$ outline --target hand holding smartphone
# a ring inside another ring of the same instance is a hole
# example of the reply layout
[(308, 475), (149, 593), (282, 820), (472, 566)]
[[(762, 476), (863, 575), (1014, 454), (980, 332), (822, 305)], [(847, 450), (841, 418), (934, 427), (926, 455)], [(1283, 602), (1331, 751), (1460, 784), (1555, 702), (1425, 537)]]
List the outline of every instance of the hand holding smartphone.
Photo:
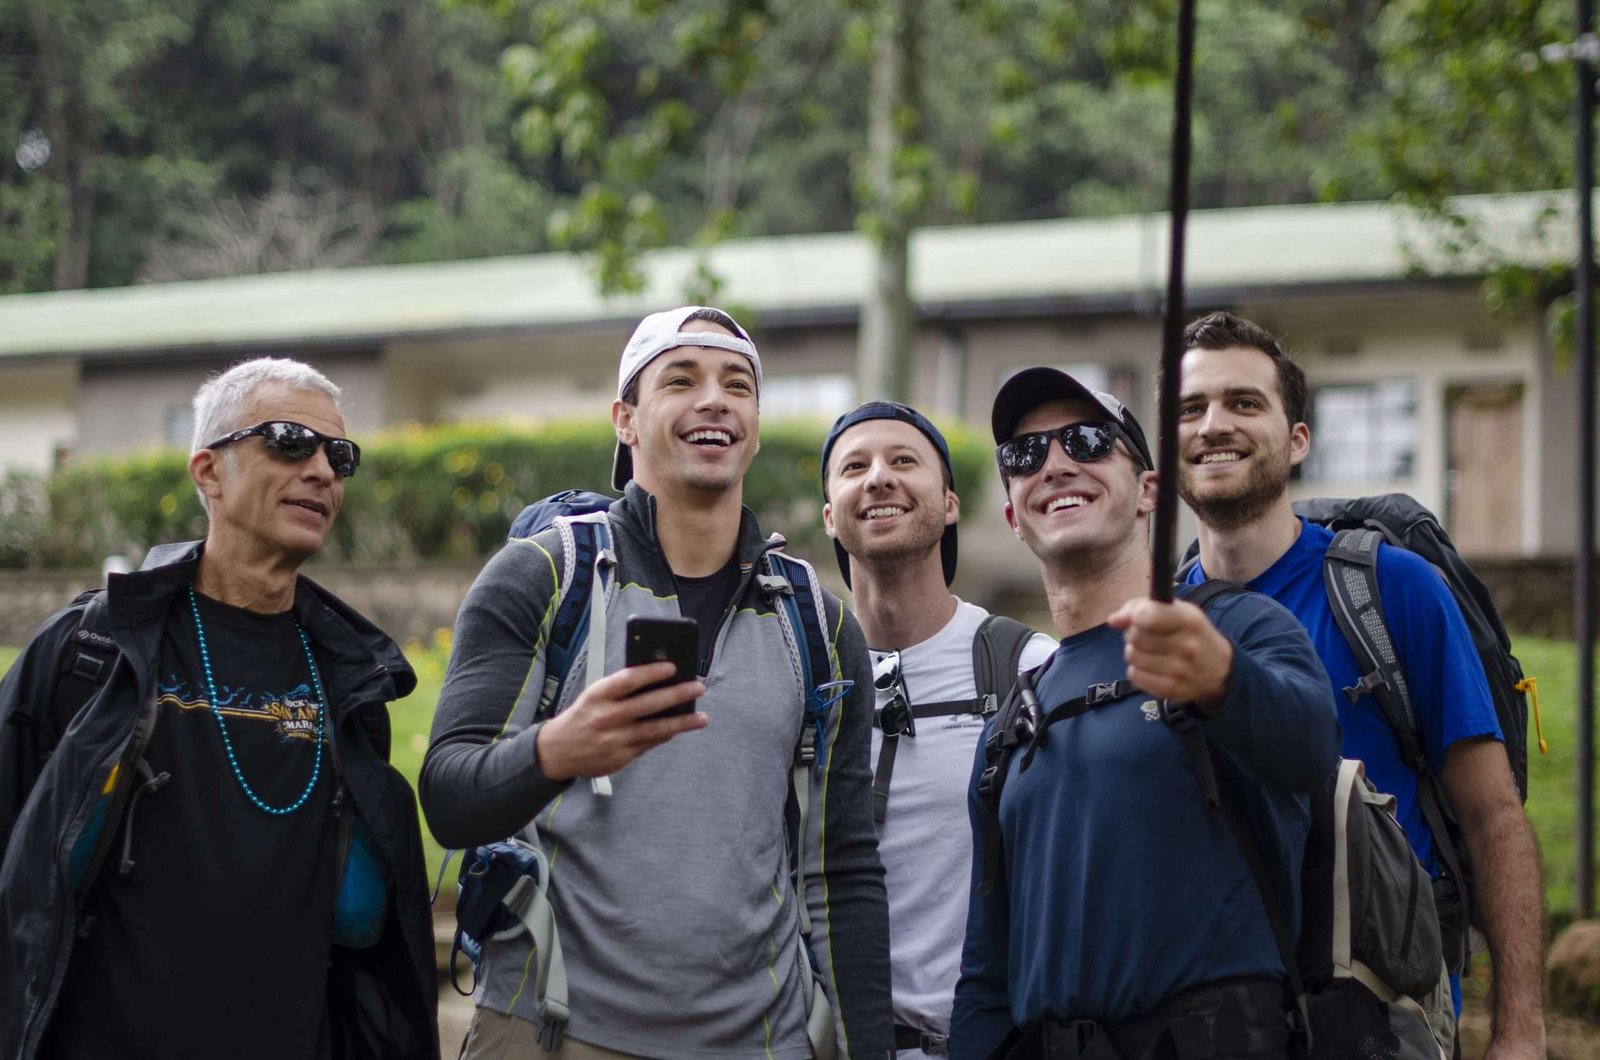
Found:
[[(639, 689), (640, 693), (695, 679), (698, 648), (698, 622), (692, 618), (677, 618), (634, 616), (627, 619), (625, 630), (625, 664), (630, 667), (663, 661), (673, 662), (678, 669), (674, 676)], [(673, 706), (640, 719), (646, 720), (692, 713), (696, 710), (695, 699)]]

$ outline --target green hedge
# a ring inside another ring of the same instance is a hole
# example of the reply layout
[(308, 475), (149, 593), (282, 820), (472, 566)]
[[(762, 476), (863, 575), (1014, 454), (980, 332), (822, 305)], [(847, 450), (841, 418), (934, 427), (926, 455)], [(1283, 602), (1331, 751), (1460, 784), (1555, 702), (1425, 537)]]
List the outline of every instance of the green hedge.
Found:
[[(600, 421), (523, 428), (484, 424), (401, 428), (364, 440), (362, 468), (348, 485), (343, 509), (324, 552), (325, 559), (369, 563), (401, 563), (424, 559), (479, 557), (493, 550), (504, 538), (512, 520), (526, 503), (571, 487), (604, 490), (609, 478), (614, 437), (608, 423)], [(205, 519), (186, 472), (185, 453), (162, 451), (115, 459), (102, 459), (65, 469), (43, 484), (24, 475), (0, 479), (0, 566), (96, 566), (106, 554), (139, 556), (154, 543), (202, 537)], [(762, 447), (746, 483), (745, 499), (768, 529), (781, 529), (796, 547), (813, 555), (821, 544), (819, 458), (825, 425), (776, 421), (762, 426)], [(952, 425), (949, 433), (958, 491), (974, 497), (992, 471), (989, 445), (980, 436)]]

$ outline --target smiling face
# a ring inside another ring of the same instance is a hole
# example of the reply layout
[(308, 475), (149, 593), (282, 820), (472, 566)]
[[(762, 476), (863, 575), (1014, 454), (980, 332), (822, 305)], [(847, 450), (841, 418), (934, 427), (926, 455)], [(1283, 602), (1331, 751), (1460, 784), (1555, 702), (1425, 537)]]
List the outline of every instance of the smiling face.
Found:
[[(1014, 532), (1040, 560), (1074, 561), (1086, 559), (1109, 563), (1129, 549), (1147, 550), (1145, 524), (1155, 505), (1155, 473), (1140, 471), (1121, 440), (1103, 460), (1078, 463), (1069, 458), (1057, 440), (1052, 438), (1044, 464), (1032, 474), (1009, 478), (1005, 516)], [(1052, 401), (1034, 407), (1019, 420), (1012, 437), (1080, 422), (1104, 420), (1105, 412), (1084, 401)]]
[(1254, 522), (1284, 499), (1292, 467), (1304, 461), (1309, 449), (1309, 430), (1305, 423), (1289, 424), (1273, 361), (1259, 350), (1236, 347), (1222, 350), (1192, 349), (1183, 357), (1179, 407), (1180, 495), (1204, 525), (1218, 530), (1236, 529)]
[[(197, 487), (207, 500), (209, 524), (207, 539), (229, 555), (263, 556), (297, 563), (319, 552), (342, 503), (345, 481), (333, 471), (321, 446), (307, 459), (293, 462), (269, 453), (262, 437), (250, 437), (219, 450), (199, 450), (191, 456), (188, 470)], [(333, 399), (321, 390), (295, 389), (280, 383), (266, 383), (256, 390), (245, 405), (246, 413), (236, 429), (271, 420), (292, 421), (332, 437), (345, 437), (344, 422)]]
[[(652, 494), (686, 489), (699, 492), (725, 492), (739, 486), (759, 447), (756, 383), (750, 362), (737, 352), (685, 345), (664, 351), (638, 373), (638, 405), (618, 401), (613, 404), (613, 420), (618, 440), (632, 449), (633, 477)], [(727, 330), (709, 321), (695, 320), (683, 325), (682, 332), (710, 331), (732, 335)]]
[(836, 538), (853, 559), (868, 562), (927, 559), (942, 585), (940, 545), (946, 527), (959, 519), (959, 499), (946, 487), (942, 462), (931, 441), (916, 426), (893, 419), (872, 419), (854, 425), (836, 439), (825, 470), (829, 501), (823, 508), (824, 527), (829, 536)]

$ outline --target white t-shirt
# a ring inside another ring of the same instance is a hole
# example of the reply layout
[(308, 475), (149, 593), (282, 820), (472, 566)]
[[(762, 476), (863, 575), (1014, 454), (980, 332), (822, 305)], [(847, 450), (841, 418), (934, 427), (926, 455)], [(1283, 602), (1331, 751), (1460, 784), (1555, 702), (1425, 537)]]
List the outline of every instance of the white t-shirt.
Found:
[[(886, 819), (878, 828), (879, 848), (886, 875), (890, 925), (893, 1012), (896, 1023), (947, 1036), (963, 946), (971, 879), (972, 838), (967, 809), (967, 790), (985, 719), (975, 713), (916, 719), (916, 737), (901, 737), (893, 765)], [(930, 704), (976, 698), (972, 643), (988, 611), (958, 599), (955, 614), (937, 634), (900, 652), (902, 678), (911, 704)], [(1037, 633), (1024, 647), (1019, 668), (1029, 669), (1045, 661), (1059, 645), (1052, 637)], [(875, 726), (872, 735), (872, 764), (875, 771), (883, 737)], [(877, 692), (879, 708), (888, 702), (893, 689)], [(891, 652), (871, 651), (874, 667)], [(901, 1050), (900, 1058), (921, 1057), (921, 1052)]]

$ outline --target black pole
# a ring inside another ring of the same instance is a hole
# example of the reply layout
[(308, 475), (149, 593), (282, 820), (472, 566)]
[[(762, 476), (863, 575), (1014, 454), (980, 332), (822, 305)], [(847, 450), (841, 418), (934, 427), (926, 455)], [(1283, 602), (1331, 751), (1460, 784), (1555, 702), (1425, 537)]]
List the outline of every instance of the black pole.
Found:
[(1195, 16), (1195, 0), (1180, 0), (1170, 187), (1170, 227), (1168, 279), (1163, 326), (1162, 365), (1158, 412), (1159, 440), (1157, 465), (1159, 472), (1155, 521), (1151, 597), (1157, 601), (1172, 601), (1176, 543), (1178, 450), (1178, 405), (1185, 309), (1184, 304), (1185, 237), (1191, 151), (1191, 111)]
[(1596, 502), (1595, 381), (1595, 329), (1593, 309), (1593, 218), (1592, 214), (1594, 70), (1588, 46), (1592, 25), (1592, 0), (1576, 0), (1576, 36), (1573, 54), (1577, 85), (1575, 182), (1578, 202), (1579, 244), (1576, 278), (1577, 335), (1576, 354), (1579, 395), (1579, 518), (1574, 621), (1578, 660), (1578, 775), (1576, 915), (1586, 919), (1594, 913), (1594, 768), (1593, 755)]

